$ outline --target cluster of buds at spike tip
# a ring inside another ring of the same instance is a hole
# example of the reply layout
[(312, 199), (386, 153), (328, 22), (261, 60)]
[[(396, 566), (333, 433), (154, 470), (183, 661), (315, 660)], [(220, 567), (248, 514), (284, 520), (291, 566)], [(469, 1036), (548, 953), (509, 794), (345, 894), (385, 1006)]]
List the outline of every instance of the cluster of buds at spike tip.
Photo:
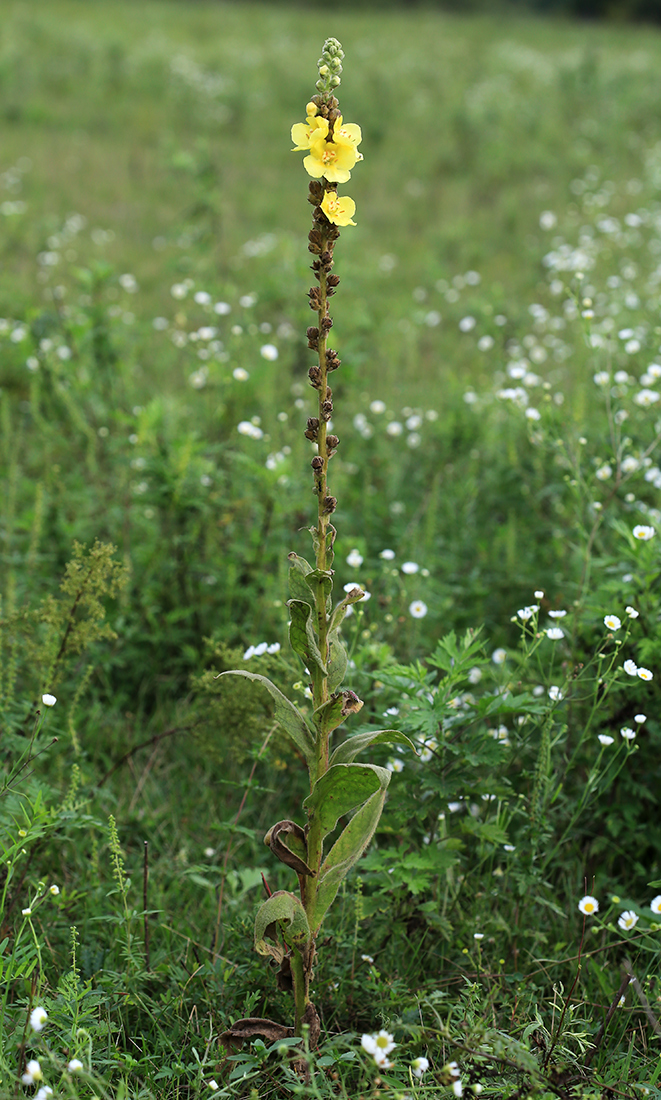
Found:
[(326, 40), (323, 47), (322, 54), (317, 63), (319, 74), (319, 79), (316, 85), (317, 89), (321, 94), (328, 93), (331, 89), (339, 86), (342, 69), (342, 61), (344, 57), (344, 52), (338, 40), (331, 37)]

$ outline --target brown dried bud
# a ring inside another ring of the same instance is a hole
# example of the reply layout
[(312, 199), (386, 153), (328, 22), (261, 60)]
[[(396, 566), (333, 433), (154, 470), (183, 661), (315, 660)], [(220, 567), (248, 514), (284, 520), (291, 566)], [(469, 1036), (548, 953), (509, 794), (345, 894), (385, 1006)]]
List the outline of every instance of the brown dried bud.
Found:
[(337, 499), (331, 496), (326, 496), (323, 501), (323, 514), (331, 514), (335, 511), (337, 504)]
[(315, 416), (307, 419), (307, 426), (304, 434), (310, 441), (316, 442), (318, 437), (319, 421)]
[(314, 456), (311, 461), (311, 466), (313, 470), (317, 471), (321, 471), (323, 468), (323, 459), (319, 456)]
[(321, 382), (321, 370), (317, 365), (310, 367), (308, 372), (309, 378), (311, 385), (315, 388), (320, 388)]
[(337, 287), (340, 282), (340, 277), (334, 274), (330, 274), (327, 279), (327, 285), (330, 287)]
[(326, 400), (322, 402), (321, 409), (321, 415), (324, 421), (327, 421), (331, 419), (333, 412), (333, 405), (332, 400)]
[(333, 322), (332, 318), (328, 315), (327, 315), (321, 319), (321, 329), (323, 333), (327, 333), (333, 326)]
[(309, 182), (309, 192), (308, 201), (317, 207), (323, 199), (324, 193), (323, 185), (317, 180)]
[(333, 434), (328, 434), (326, 442), (329, 449), (335, 450), (339, 444), (340, 440), (337, 436)]
[(308, 347), (312, 350), (318, 350), (319, 329), (314, 326), (309, 326), (306, 332), (308, 343)]
[(341, 362), (336, 353), (333, 349), (328, 349), (326, 355), (326, 365), (327, 371), (331, 371), (336, 370), (340, 366)]
[(332, 250), (325, 249), (320, 255), (320, 260), (322, 264), (326, 267), (330, 267), (333, 263)]

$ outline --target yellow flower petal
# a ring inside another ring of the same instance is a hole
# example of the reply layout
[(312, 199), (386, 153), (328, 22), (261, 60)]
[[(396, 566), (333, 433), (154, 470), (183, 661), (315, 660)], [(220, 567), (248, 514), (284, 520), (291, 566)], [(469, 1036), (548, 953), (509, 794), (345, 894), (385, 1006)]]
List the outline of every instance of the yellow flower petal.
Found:
[(293, 125), (291, 129), (291, 137), (294, 144), (294, 151), (301, 151), (310, 149), (313, 140), (323, 139), (327, 136), (328, 130), (328, 121), (320, 117), (313, 118), (309, 117), (306, 123), (298, 123)]
[(354, 200), (347, 196), (339, 197), (335, 191), (326, 191), (320, 207), (330, 222), (339, 226), (356, 225), (352, 218), (355, 213), (356, 206)]
[(325, 177), (328, 181), (341, 183), (346, 182), (350, 177), (350, 169), (353, 168), (358, 158), (357, 150), (351, 142), (338, 136), (338, 141), (328, 142), (315, 135), (310, 145), (310, 155), (304, 159), (304, 166), (309, 174), (315, 178)]
[(341, 118), (336, 123), (334, 129), (334, 141), (339, 136), (349, 141), (355, 146), (359, 145), (362, 140), (361, 128), (356, 124), (343, 124)]

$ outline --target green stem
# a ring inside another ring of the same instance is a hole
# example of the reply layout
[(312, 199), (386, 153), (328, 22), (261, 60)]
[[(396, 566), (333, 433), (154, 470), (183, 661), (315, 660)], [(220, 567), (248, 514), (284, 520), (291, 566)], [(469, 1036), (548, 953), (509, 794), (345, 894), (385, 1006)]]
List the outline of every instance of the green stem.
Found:
[(302, 1023), (309, 1000), (308, 992), (309, 982), (309, 977), (306, 973), (302, 956), (297, 950), (293, 948), (290, 958), (290, 963), (293, 985), (295, 1004), (295, 1020), (294, 1031), (296, 1036), (301, 1034)]

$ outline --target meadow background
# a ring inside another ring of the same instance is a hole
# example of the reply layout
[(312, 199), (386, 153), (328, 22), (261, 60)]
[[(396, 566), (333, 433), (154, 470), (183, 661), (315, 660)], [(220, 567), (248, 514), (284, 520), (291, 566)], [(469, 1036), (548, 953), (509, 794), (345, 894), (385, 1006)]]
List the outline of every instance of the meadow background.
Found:
[[(661, 37), (654, 27), (415, 9), (331, 10), (249, 3), (4, 2), (0, 42), (0, 303), (2, 499), (2, 965), (0, 1095), (34, 1094), (19, 1078), (33, 1056), (57, 1095), (137, 1097), (221, 1096), (452, 1096), (451, 1060), (458, 1060), (463, 1086), (497, 1097), (661, 1096), (659, 946), (661, 875), (658, 534), (661, 473), (657, 463), (661, 327)], [(304, 419), (311, 414), (306, 176), (288, 138), (312, 93), (321, 43), (332, 33), (344, 44), (343, 117), (362, 125), (364, 158), (350, 181), (358, 215), (337, 246), (334, 344), (343, 361), (335, 377), (337, 584), (363, 583), (372, 597), (345, 625), (364, 730), (396, 724), (418, 743), (418, 755), (373, 752), (394, 774), (376, 841), (345, 887), (329, 921), (314, 994), (326, 1030), (312, 1083), (301, 1082), (285, 1052), (254, 1044), (228, 1058), (218, 1036), (239, 1016), (292, 1017), (290, 1002), (252, 947), (252, 917), (264, 887), (287, 888), (288, 872), (273, 861), (261, 839), (276, 818), (302, 818), (303, 774), (263, 697), (214, 678), (234, 666), (266, 673), (307, 707), (303, 669), (287, 651), (287, 552), (306, 554), (314, 506)], [(383, 1027), (395, 1036), (394, 1069), (378, 1071), (359, 1037)], [(425, 1054), (432, 1064), (421, 1080), (408, 1074), (410, 1058)], [(599, 914), (584, 919), (577, 904), (585, 894), (599, 899)], [(27, 1018), (43, 1004), (50, 1022), (34, 1033)]]

